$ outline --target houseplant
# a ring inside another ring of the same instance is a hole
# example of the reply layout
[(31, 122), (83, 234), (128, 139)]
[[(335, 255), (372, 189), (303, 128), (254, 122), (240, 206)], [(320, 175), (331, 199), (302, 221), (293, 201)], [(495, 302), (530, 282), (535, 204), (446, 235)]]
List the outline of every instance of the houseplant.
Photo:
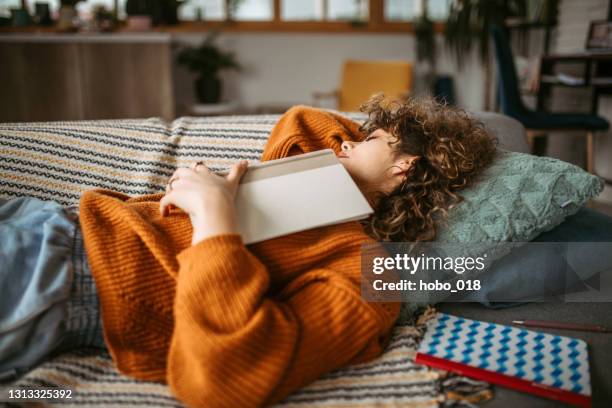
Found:
[(202, 44), (196, 47), (190, 47), (184, 48), (178, 53), (177, 62), (198, 75), (194, 85), (199, 102), (204, 103), (219, 103), (222, 92), (222, 83), (218, 75), (221, 70), (228, 69), (233, 69), (240, 70), (241, 66), (234, 57), (233, 53), (221, 51), (214, 43), (215, 39), (219, 35), (219, 31), (212, 31), (205, 39)]
[(422, 12), (414, 24), (414, 30), (416, 51), (417, 61), (426, 67), (423, 74), (426, 89), (432, 89), (436, 75), (436, 56), (437, 56), (434, 25), (433, 21), (429, 18), (427, 10), (427, 4), (428, 0), (421, 0), (421, 8)]
[(234, 17), (240, 7), (244, 1), (245, 0), (225, 0), (226, 20), (226, 22), (232, 22), (234, 19)]
[(414, 24), (414, 29), (417, 60), (420, 61), (429, 62), (432, 67), (435, 66), (436, 56), (436, 49), (435, 36), (434, 23), (429, 17), (427, 10), (427, 6), (428, 0), (421, 0), (421, 8), (422, 12)]

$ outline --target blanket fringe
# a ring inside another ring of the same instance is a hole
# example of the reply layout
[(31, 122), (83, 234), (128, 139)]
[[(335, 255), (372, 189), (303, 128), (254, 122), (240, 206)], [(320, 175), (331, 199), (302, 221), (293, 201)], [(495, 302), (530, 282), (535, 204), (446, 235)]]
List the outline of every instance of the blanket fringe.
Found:
[(474, 408), (483, 403), (493, 398), (494, 394), (489, 383), (454, 374), (449, 374), (448, 377), (441, 382), (441, 387), (446, 399), (443, 404), (444, 407), (465, 407)]
[(427, 322), (436, 317), (437, 311), (435, 308), (430, 305), (425, 306), (427, 307), (420, 307), (414, 311), (407, 317), (406, 322), (409, 328), (417, 329), (420, 335), (419, 340), (423, 337)]
[[(486, 382), (459, 375), (443, 370), (436, 369), (439, 373), (438, 386), (445, 399), (441, 403), (441, 407), (448, 408), (478, 408), (480, 404), (490, 400), (494, 395), (491, 384)], [(437, 316), (437, 310), (433, 307), (429, 305), (414, 315), (413, 319), (414, 329), (419, 332), (420, 338), (422, 338), (427, 328), (426, 323)]]
[(430, 305), (428, 305), (426, 309), (418, 316), (416, 323), (417, 326), (422, 326), (426, 325), (427, 322), (435, 317), (437, 313), (436, 309)]

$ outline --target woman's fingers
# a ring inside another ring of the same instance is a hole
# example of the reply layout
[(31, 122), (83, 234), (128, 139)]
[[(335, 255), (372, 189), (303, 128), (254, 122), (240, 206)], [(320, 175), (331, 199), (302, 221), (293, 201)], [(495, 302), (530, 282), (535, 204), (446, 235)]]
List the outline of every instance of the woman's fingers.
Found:
[(191, 168), (187, 167), (179, 167), (181, 168), (177, 168), (173, 174), (172, 177), (177, 177), (185, 176), (191, 173), (192, 173), (193, 170)]
[(166, 216), (169, 212), (171, 204), (172, 199), (171, 195), (173, 194), (170, 192), (165, 195), (164, 195), (160, 201), (160, 213), (162, 217)]
[(248, 161), (242, 160), (232, 166), (229, 173), (226, 177), (227, 181), (233, 186), (237, 186), (241, 178), (246, 171), (248, 167)]
[(188, 167), (178, 168), (171, 177), (166, 187), (166, 193), (160, 201), (160, 205), (159, 210), (162, 217), (168, 215), (171, 207), (177, 207), (188, 213), (195, 208), (191, 203), (196, 192), (195, 201), (199, 200), (203, 196), (207, 196), (221, 192), (224, 194), (228, 193), (233, 196), (241, 179), (248, 167), (248, 161), (242, 160), (232, 166), (225, 179), (213, 173), (207, 168), (203, 162), (197, 162)]
[(197, 172), (210, 172), (210, 171), (203, 161), (197, 161), (190, 166), (191, 169)]
[(166, 186), (166, 192), (171, 191), (179, 181), (189, 180), (195, 173), (207, 173), (211, 172), (205, 167), (202, 162), (193, 163), (189, 168), (185, 167), (177, 168), (169, 179), (168, 183)]
[(173, 184), (174, 183), (178, 180), (178, 177), (176, 176), (172, 176), (169, 180), (166, 186), (166, 193), (170, 192), (173, 188), (174, 187)]

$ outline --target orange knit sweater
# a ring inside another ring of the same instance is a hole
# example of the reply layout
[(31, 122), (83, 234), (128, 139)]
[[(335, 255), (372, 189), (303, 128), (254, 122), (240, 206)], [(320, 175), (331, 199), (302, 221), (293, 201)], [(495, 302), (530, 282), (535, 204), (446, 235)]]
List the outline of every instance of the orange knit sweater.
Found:
[[(246, 246), (238, 234), (217, 235), (190, 246), (192, 230), (188, 216), (178, 209), (163, 219), (159, 214), (159, 194), (131, 198), (125, 194), (104, 190), (94, 190), (84, 193), (80, 202), (80, 214), (86, 250), (99, 293), (106, 344), (119, 371), (138, 379), (167, 382), (178, 399), (193, 407), (251, 407), (273, 404), (327, 372), (346, 365), (369, 360), (382, 353), (399, 312), (399, 303), (367, 303), (360, 297), (360, 245), (371, 241), (357, 221), (318, 228)], [(285, 114), (273, 130), (262, 157), (268, 160), (330, 147), (338, 152), (342, 140), (361, 140), (357, 124), (341, 116), (308, 107), (294, 107)]]

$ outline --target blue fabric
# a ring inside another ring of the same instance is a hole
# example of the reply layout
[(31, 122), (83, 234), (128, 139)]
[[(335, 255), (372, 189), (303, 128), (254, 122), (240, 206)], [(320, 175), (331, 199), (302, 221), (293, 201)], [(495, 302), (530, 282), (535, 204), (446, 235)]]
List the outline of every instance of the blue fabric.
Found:
[(83, 312), (83, 308), (69, 307), (70, 296), (75, 292), (75, 267), (83, 269), (83, 262), (77, 263), (74, 257), (77, 228), (76, 212), (67, 211), (56, 202), (24, 197), (10, 200), (0, 199), (0, 286), (0, 381), (20, 375), (38, 364), (56, 350), (73, 346), (67, 341), (74, 338), (73, 332), (83, 330), (74, 323), (82, 320), (74, 314)]
[(74, 276), (72, 282), (70, 295), (67, 304), (68, 312), (66, 322), (66, 332), (64, 339), (58, 351), (62, 350), (88, 346), (102, 348), (106, 348), (103, 336), (100, 307), (95, 282), (90, 270), (85, 251), (78, 215), (78, 206), (65, 208), (75, 219), (75, 236), (72, 256), (73, 272)]
[[(463, 300), (476, 301), (490, 307), (500, 308), (519, 304), (521, 303), (492, 302), (491, 300), (500, 299), (506, 294), (511, 294), (516, 301), (538, 299), (545, 295), (561, 293), (565, 289), (593, 277), (599, 271), (612, 268), (612, 258), (589, 252), (588, 250), (578, 252), (579, 258), (573, 260), (580, 270), (570, 271), (556, 252), (553, 246), (537, 250), (527, 245), (517, 249), (507, 256), (494, 263), (481, 281), (483, 285), (479, 291), (469, 293)], [(532, 242), (612, 242), (612, 218), (599, 212), (583, 207), (579, 212), (569, 217), (562, 223), (551, 230), (538, 235)]]

